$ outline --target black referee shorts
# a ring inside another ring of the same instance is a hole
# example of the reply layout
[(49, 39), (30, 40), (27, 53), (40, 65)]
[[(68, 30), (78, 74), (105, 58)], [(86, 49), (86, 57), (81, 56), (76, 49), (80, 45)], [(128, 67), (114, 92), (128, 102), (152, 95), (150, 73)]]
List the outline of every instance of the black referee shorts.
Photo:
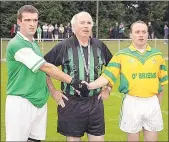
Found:
[(104, 113), (104, 108), (102, 99), (98, 100), (98, 96), (88, 97), (81, 97), (71, 96), (67, 96), (69, 100), (64, 100), (66, 106), (63, 108), (60, 106), (58, 106), (58, 124), (57, 129), (58, 133), (59, 133), (65, 136), (80, 137), (82, 137), (86, 131), (89, 134), (97, 136), (100, 136), (105, 134), (105, 130)]

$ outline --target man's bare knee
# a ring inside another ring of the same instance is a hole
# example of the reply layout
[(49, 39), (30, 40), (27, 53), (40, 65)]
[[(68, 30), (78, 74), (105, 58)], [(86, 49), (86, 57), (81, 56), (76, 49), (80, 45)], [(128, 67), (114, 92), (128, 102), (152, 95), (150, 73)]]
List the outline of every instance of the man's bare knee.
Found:
[(69, 142), (80, 142), (81, 141), (81, 137), (73, 137), (69, 136), (71, 137), (66, 137), (66, 141)]
[(96, 141), (99, 142), (97, 141), (104, 142), (104, 135), (98, 136), (93, 135), (89, 134), (87, 135), (88, 137), (88, 141)]
[(143, 129), (144, 139), (145, 142), (151, 141), (155, 142), (158, 141), (158, 132), (154, 132)]
[(139, 141), (139, 134), (141, 133), (137, 132), (139, 133), (127, 133), (127, 141), (130, 142), (135, 141)]

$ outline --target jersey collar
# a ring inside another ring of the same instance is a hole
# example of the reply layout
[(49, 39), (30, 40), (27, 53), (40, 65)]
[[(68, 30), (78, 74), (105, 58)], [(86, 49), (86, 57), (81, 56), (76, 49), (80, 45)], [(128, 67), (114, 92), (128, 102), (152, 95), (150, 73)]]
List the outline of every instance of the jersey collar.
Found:
[[(17, 32), (17, 34), (19, 37), (24, 39), (25, 40), (30, 42), (29, 39), (20, 32)], [(34, 37), (33, 40), (34, 41), (35, 41)]]
[[(132, 43), (129, 47), (130, 51), (133, 52), (137, 51), (137, 50)], [(151, 51), (151, 48), (149, 44), (147, 42), (146, 51)]]
[[(74, 35), (73, 37), (75, 46), (79, 46), (79, 42), (76, 36)], [(92, 38), (90, 36), (89, 40), (90, 38), (90, 45), (92, 45)]]

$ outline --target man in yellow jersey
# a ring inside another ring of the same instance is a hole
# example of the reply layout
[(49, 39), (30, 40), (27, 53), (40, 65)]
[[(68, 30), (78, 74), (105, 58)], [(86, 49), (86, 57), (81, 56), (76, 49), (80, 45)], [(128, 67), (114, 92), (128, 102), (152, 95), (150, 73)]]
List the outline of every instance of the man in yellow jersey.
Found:
[(146, 141), (157, 141), (158, 137), (158, 131), (162, 131), (163, 127), (162, 112), (161, 114), (160, 104), (162, 99), (163, 93), (163, 85), (167, 84), (168, 82), (167, 67), (166, 69), (165, 61), (162, 54), (158, 49), (152, 48), (150, 46), (147, 42), (148, 36), (148, 29), (146, 24), (142, 21), (135, 21), (131, 26), (130, 37), (132, 41), (131, 45), (127, 48), (123, 49), (113, 56), (113, 57), (100, 77), (95, 81), (88, 84), (89, 89), (94, 89), (99, 88), (109, 83), (113, 86), (119, 74), (120, 76), (120, 82), (119, 91), (125, 94), (121, 111), (120, 129), (127, 133), (127, 141), (139, 141), (139, 132), (143, 129), (144, 139)]

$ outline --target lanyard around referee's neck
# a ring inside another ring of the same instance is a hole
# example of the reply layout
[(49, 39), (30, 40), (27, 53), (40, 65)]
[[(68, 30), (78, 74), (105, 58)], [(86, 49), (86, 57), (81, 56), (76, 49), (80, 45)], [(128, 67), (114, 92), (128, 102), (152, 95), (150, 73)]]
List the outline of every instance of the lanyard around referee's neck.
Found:
[(89, 41), (88, 44), (89, 42), (88, 47), (88, 64), (86, 61), (83, 51), (82, 47), (79, 43), (80, 49), (80, 53), (81, 51), (82, 58), (84, 62), (84, 65), (87, 77), (87, 82), (89, 82), (89, 78), (90, 66), (90, 39)]

